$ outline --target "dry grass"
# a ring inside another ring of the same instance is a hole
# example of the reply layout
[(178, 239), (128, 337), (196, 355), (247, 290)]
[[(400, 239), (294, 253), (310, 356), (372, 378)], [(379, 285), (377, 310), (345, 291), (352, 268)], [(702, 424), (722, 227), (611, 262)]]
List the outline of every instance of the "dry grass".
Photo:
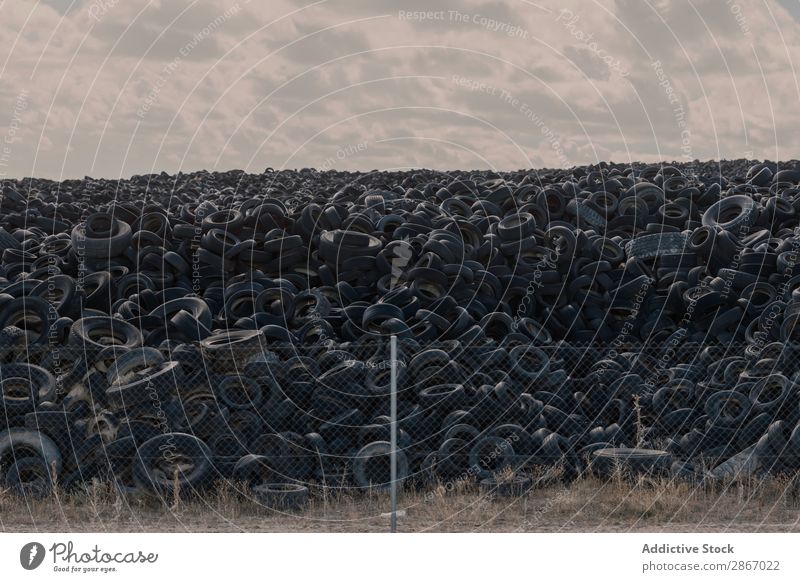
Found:
[[(536, 486), (522, 497), (491, 500), (481, 496), (476, 485), (465, 480), (439, 484), (426, 491), (403, 491), (398, 506), (406, 512), (399, 520), (399, 531), (414, 532), (502, 531), (507, 532), (552, 531), (622, 532), (626, 531), (800, 531), (800, 489), (797, 476), (733, 482), (709, 488), (668, 481), (629, 480), (619, 476), (605, 481), (587, 477), (565, 485), (555, 471), (532, 475)], [(57, 490), (44, 500), (25, 499), (0, 490), (0, 526), (4, 531), (195, 532), (261, 531), (276, 532), (383, 532), (388, 530), (388, 494), (315, 489), (310, 505), (303, 512), (289, 513), (270, 510), (245, 497), (235, 484), (226, 484), (206, 493), (202, 498), (184, 498), (177, 489), (165, 501), (149, 496), (123, 496), (112, 487), (96, 484), (81, 494), (67, 495)]]

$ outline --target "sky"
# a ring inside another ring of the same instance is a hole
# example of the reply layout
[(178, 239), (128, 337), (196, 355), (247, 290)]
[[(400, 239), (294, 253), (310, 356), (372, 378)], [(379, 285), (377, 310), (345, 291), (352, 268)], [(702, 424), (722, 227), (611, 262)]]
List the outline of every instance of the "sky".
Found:
[(800, 3), (796, 0), (360, 0), (44, 0), (36, 1), (0, 0), (0, 178), (123, 178), (146, 173), (304, 168), (357, 170), (566, 168), (601, 161), (680, 161), (742, 158), (788, 160), (800, 157)]

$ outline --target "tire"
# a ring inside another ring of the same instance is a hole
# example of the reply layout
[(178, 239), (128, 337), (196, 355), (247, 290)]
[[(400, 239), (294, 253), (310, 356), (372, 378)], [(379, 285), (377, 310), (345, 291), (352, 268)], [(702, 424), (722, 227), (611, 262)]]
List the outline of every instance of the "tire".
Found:
[(22, 246), (20, 242), (11, 234), (7, 231), (4, 228), (0, 227), (0, 252), (9, 249), (21, 250)]
[(750, 413), (752, 406), (748, 396), (740, 392), (729, 390), (725, 390), (714, 393), (707, 398), (704, 409), (710, 421), (721, 426), (739, 426), (743, 424)]
[(598, 229), (605, 229), (607, 222), (606, 218), (599, 212), (595, 204), (592, 204), (591, 199), (586, 199), (575, 204), (576, 214), (576, 219)]
[(10, 428), (0, 433), (0, 467), (8, 467), (15, 459), (30, 456), (40, 457), (45, 466), (53, 469), (57, 475), (61, 473), (62, 463), (62, 456), (52, 439), (40, 432), (24, 428)]
[(104, 313), (109, 312), (111, 276), (107, 271), (97, 271), (86, 275), (83, 279), (80, 294), (81, 309), (96, 309)]
[(162, 364), (165, 360), (163, 354), (157, 349), (150, 347), (143, 347), (134, 349), (120, 354), (107, 370), (107, 380), (110, 385), (122, 383), (129, 375), (136, 375), (140, 372), (152, 366)]
[(798, 458), (792, 443), (793, 427), (783, 420), (778, 420), (771, 423), (767, 431), (758, 442), (756, 446), (755, 452), (763, 466), (774, 467), (778, 466), (789, 467), (796, 467)]
[(305, 508), (309, 500), (309, 491), (307, 487), (293, 483), (268, 483), (251, 487), (251, 492), (255, 499), (261, 504), (271, 509), (282, 511), (297, 511)]
[[(0, 312), (0, 329), (15, 327), (34, 334), (35, 339), (26, 339), (24, 343), (42, 345), (47, 342), (52, 321), (56, 321), (57, 313), (53, 307), (41, 297), (31, 296), (22, 296), (14, 299), (6, 304)], [(34, 320), (32, 326), (27, 324)], [(19, 345), (9, 346), (19, 348)], [(56, 313), (56, 317), (51, 316)]]
[(76, 291), (76, 285), (73, 278), (67, 275), (57, 274), (43, 281), (32, 290), (31, 295), (38, 296), (49, 302), (58, 314), (62, 316), (74, 314), (75, 309)]
[(340, 264), (345, 260), (357, 256), (365, 256), (376, 257), (383, 245), (379, 239), (368, 234), (352, 231), (332, 230), (323, 233), (320, 237), (318, 250), (320, 258), (332, 264)]
[(273, 287), (261, 291), (256, 298), (254, 306), (256, 313), (268, 315), (270, 324), (285, 325), (293, 319), (295, 307), (294, 302), (295, 296), (288, 290), (278, 287)]
[(232, 479), (237, 482), (242, 482), (247, 483), (250, 487), (263, 484), (275, 482), (277, 476), (269, 458), (261, 455), (247, 454), (239, 459), (234, 466), (232, 474)]
[(334, 390), (341, 391), (349, 385), (354, 383), (363, 384), (367, 371), (364, 362), (356, 359), (342, 361), (317, 377), (319, 384), (333, 388)]
[(210, 362), (213, 369), (220, 372), (234, 372), (242, 367), (248, 359), (260, 352), (263, 338), (263, 333), (258, 330), (236, 330), (215, 334), (201, 341), (200, 346), (203, 356)]
[(53, 490), (53, 477), (49, 467), (45, 463), (41, 457), (26, 457), (16, 460), (6, 472), (4, 478), (4, 486), (17, 494), (26, 498), (41, 499), (47, 497)]
[(175, 316), (182, 312), (187, 312), (204, 328), (211, 329), (213, 324), (213, 317), (210, 309), (206, 301), (198, 297), (185, 297), (170, 300), (149, 312), (149, 316), (157, 317), (166, 323), (173, 322)]
[(402, 321), (404, 318), (403, 310), (398, 306), (387, 303), (376, 303), (366, 309), (362, 317), (362, 329), (367, 332), (379, 333), (381, 330), (381, 324), (390, 319), (398, 319)]
[[(183, 433), (167, 433), (155, 437), (145, 442), (138, 450), (133, 462), (133, 478), (137, 485), (165, 497), (172, 495), (177, 485), (182, 496), (194, 493), (207, 484), (212, 474), (212, 455), (208, 446), (201, 440), (194, 436)], [(183, 467), (175, 463), (179, 456), (192, 469), (187, 473)]]
[(476, 442), (471, 448), (469, 452), (469, 463), (470, 471), (480, 479), (491, 478), (512, 466), (516, 457), (514, 450), (509, 440), (498, 437), (483, 437)]
[(78, 430), (73, 428), (73, 423), (75, 419), (74, 415), (62, 409), (57, 409), (53, 410), (41, 410), (29, 413), (25, 415), (25, 427), (32, 430), (38, 431), (50, 437), (54, 441), (64, 445), (72, 442), (74, 434), (74, 439), (78, 440)]
[(515, 347), (510, 351), (511, 367), (510, 373), (521, 382), (528, 382), (539, 379), (544, 379), (550, 371), (550, 361), (548, 356), (542, 349), (531, 346), (524, 345)]
[(466, 401), (465, 387), (461, 384), (437, 384), (435, 385), (426, 387), (419, 392), (419, 402), (425, 409), (434, 408), (441, 411), (450, 411), (459, 409)]
[(30, 364), (8, 364), (0, 366), (0, 396), (6, 417), (32, 412), (41, 401), (54, 401), (56, 396), (56, 381), (52, 374), (43, 368)]
[(717, 243), (718, 235), (716, 228), (709, 226), (703, 226), (694, 229), (688, 238), (686, 247), (688, 251), (706, 258), (711, 257)]
[(116, 377), (113, 383), (106, 389), (105, 394), (110, 404), (120, 409), (138, 405), (150, 400), (161, 402), (168, 400), (168, 396), (174, 392), (180, 384), (182, 376), (179, 363), (172, 361), (163, 361), (160, 363), (149, 365), (135, 373)]
[[(386, 441), (377, 441), (368, 444), (360, 449), (352, 460), (352, 473), (354, 482), (359, 488), (382, 491), (389, 490), (391, 486), (390, 473), (390, 462), (391, 444)], [(409, 477), (409, 467), (407, 458), (404, 452), (398, 448), (396, 452), (397, 472), (397, 486), (402, 487), (403, 482)]]
[(70, 330), (69, 345), (75, 349), (83, 351), (91, 362), (107, 347), (111, 345), (129, 349), (140, 347), (143, 343), (143, 337), (140, 331), (132, 325), (120, 319), (109, 317), (86, 317), (75, 321)]
[(523, 213), (514, 214), (507, 216), (498, 223), (497, 230), (498, 236), (504, 241), (517, 241), (528, 237), (532, 234), (536, 227), (536, 222), (534, 218), (530, 213), (522, 212)]
[(222, 210), (214, 211), (204, 217), (201, 224), (203, 233), (215, 228), (220, 229), (226, 232), (238, 233), (244, 222), (245, 218), (243, 214), (239, 211), (234, 209)]
[(757, 381), (749, 393), (749, 397), (755, 414), (766, 412), (774, 414), (780, 408), (789, 400), (792, 394), (797, 392), (797, 386), (787, 378), (781, 374), (771, 374)]
[(93, 259), (108, 259), (122, 255), (130, 245), (132, 237), (132, 229), (129, 224), (107, 213), (96, 213), (88, 216), (84, 224), (74, 226), (71, 236), (73, 249), (78, 254)]
[(218, 228), (213, 228), (205, 232), (202, 237), (201, 242), (202, 247), (208, 250), (216, 255), (223, 256), (229, 251), (241, 242), (234, 234), (225, 230)]
[(471, 447), (480, 434), (480, 430), (471, 424), (458, 423), (450, 426), (445, 434), (444, 439), (445, 440), (456, 438), (463, 440)]
[(260, 384), (253, 379), (236, 374), (223, 377), (217, 385), (215, 390), (223, 404), (232, 410), (259, 410), (263, 401), (263, 392)]
[(664, 204), (665, 198), (663, 190), (656, 185), (648, 182), (641, 182), (631, 187), (621, 196), (621, 200), (629, 197), (633, 197), (646, 203), (648, 208), (653, 212), (658, 208)]
[(651, 258), (662, 255), (683, 253), (688, 239), (687, 235), (683, 233), (665, 232), (658, 234), (647, 234), (639, 236), (626, 244), (625, 249), (628, 258), (643, 259)]
[(694, 486), (701, 486), (705, 484), (706, 480), (710, 478), (708, 474), (690, 462), (674, 461), (670, 468), (670, 474), (673, 480), (682, 481)]
[(702, 218), (702, 225), (707, 226), (718, 227), (727, 231), (739, 231), (743, 229), (748, 230), (752, 227), (758, 217), (758, 208), (755, 202), (749, 195), (734, 195), (721, 199), (706, 210)]

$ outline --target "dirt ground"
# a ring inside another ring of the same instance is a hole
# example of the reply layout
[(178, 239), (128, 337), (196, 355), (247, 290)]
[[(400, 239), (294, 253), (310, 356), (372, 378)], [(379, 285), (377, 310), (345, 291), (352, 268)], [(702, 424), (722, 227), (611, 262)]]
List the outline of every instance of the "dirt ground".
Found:
[[(797, 477), (730, 483), (712, 488), (691, 486), (684, 483), (583, 479), (567, 484), (557, 481), (540, 483), (521, 497), (492, 499), (482, 495), (474, 484), (440, 485), (426, 491), (403, 491), (399, 497), (398, 532), (413, 532), (795, 532), (800, 531), (800, 489)], [(389, 528), (389, 501), (388, 494), (315, 490), (307, 508), (294, 512), (282, 512), (263, 507), (229, 484), (197, 498), (167, 504), (149, 497), (126, 497), (99, 485), (77, 495), (53, 495), (42, 500), (28, 500), (0, 491), (0, 528), (7, 532), (386, 532)]]

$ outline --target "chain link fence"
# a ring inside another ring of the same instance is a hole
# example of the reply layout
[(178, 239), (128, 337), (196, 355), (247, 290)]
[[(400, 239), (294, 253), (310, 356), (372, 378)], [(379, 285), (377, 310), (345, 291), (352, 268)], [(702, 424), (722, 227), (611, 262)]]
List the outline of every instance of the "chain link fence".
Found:
[[(797, 388), (798, 344), (770, 344), (757, 350), (751, 345), (572, 346), (560, 343), (541, 345), (494, 341), (479, 345), (450, 341), (423, 345), (400, 337), (392, 360), (389, 337), (351, 343), (300, 345), (264, 342), (258, 331), (239, 330), (222, 333), (195, 344), (165, 341), (158, 347), (126, 346), (123, 333), (103, 342), (50, 349), (28, 344), (23, 337), (0, 348), (0, 382), (3, 410), (0, 444), (0, 478), (5, 488), (25, 496), (47, 496), (55, 489), (67, 495), (99, 481), (131, 494), (150, 493), (165, 499), (201, 495), (215, 484), (228, 481), (259, 502), (272, 507), (301, 508), (319, 491), (382, 491), (391, 487), (427, 489), (442, 483), (477, 482), (484, 494), (521, 495), (545, 473), (567, 482), (585, 475), (678, 479), (699, 486), (715, 479), (794, 472), (800, 464), (800, 397)], [(392, 368), (396, 375), (396, 480), (392, 479)]]

